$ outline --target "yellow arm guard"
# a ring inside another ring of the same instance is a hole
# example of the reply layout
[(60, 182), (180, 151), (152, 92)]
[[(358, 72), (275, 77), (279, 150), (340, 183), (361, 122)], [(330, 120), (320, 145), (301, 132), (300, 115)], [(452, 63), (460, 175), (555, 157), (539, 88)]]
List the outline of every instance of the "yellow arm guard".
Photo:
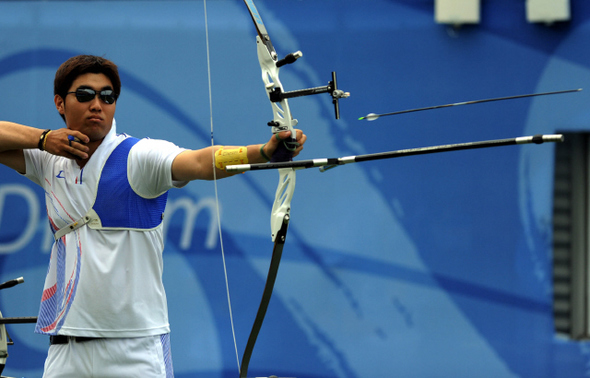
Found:
[(244, 164), (248, 164), (247, 151), (247, 147), (241, 147), (226, 149), (223, 146), (215, 152), (215, 166), (221, 170), (225, 170), (225, 167), (231, 165)]

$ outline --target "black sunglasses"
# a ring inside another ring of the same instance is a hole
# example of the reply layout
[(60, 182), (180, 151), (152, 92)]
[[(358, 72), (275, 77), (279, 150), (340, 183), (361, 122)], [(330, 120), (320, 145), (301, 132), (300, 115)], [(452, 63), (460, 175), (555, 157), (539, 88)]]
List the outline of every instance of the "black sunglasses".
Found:
[(95, 98), (97, 94), (102, 101), (107, 104), (113, 104), (117, 99), (118, 95), (111, 89), (102, 90), (98, 92), (90, 88), (79, 88), (74, 92), (67, 92), (67, 94), (75, 94), (78, 101), (82, 103), (91, 101)]

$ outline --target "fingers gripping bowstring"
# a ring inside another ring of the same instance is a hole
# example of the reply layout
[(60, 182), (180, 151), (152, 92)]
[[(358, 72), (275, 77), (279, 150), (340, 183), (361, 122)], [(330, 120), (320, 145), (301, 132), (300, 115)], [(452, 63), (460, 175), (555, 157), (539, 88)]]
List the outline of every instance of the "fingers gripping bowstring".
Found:
[(204, 8), (205, 27), (206, 41), (206, 56), (207, 62), (208, 84), (209, 105), (210, 121), (212, 165), (214, 181), (216, 210), (217, 214), (217, 224), (219, 236), (222, 258), (227, 297), (232, 334), (236, 357), (238, 369), (240, 369), (240, 362), (238, 353), (231, 301), (230, 294), (228, 276), (223, 241), (221, 226), (219, 201), (217, 181), (216, 173), (215, 160), (214, 156), (215, 152), (214, 146), (215, 146), (213, 130), (213, 120), (212, 87), (209, 40), (208, 22), (207, 9), (207, 1), (203, 0)]

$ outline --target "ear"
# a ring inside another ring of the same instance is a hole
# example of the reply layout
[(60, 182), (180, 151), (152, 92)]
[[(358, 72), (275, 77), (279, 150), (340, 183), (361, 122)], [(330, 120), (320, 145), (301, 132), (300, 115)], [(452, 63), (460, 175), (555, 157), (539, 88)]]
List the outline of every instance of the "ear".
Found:
[(60, 115), (65, 115), (65, 102), (63, 98), (59, 95), (57, 93), (54, 97), (54, 100), (56, 108)]

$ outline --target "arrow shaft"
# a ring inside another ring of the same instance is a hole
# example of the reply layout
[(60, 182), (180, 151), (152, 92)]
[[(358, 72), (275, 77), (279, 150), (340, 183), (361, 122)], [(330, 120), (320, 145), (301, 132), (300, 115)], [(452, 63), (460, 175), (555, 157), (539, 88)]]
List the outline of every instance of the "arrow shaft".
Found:
[[(453, 103), (449, 104), (432, 106), (399, 111), (374, 115), (374, 117), (379, 117), (396, 115), (414, 112), (444, 108), (457, 106), (468, 105), (490, 102), (516, 99), (550, 95), (570, 93), (574, 92), (578, 92), (583, 89), (579, 88), (575, 89), (547, 92), (530, 94), (518, 95), (494, 98), (484, 99)], [(361, 117), (361, 119), (367, 119), (368, 115), (364, 117)]]

